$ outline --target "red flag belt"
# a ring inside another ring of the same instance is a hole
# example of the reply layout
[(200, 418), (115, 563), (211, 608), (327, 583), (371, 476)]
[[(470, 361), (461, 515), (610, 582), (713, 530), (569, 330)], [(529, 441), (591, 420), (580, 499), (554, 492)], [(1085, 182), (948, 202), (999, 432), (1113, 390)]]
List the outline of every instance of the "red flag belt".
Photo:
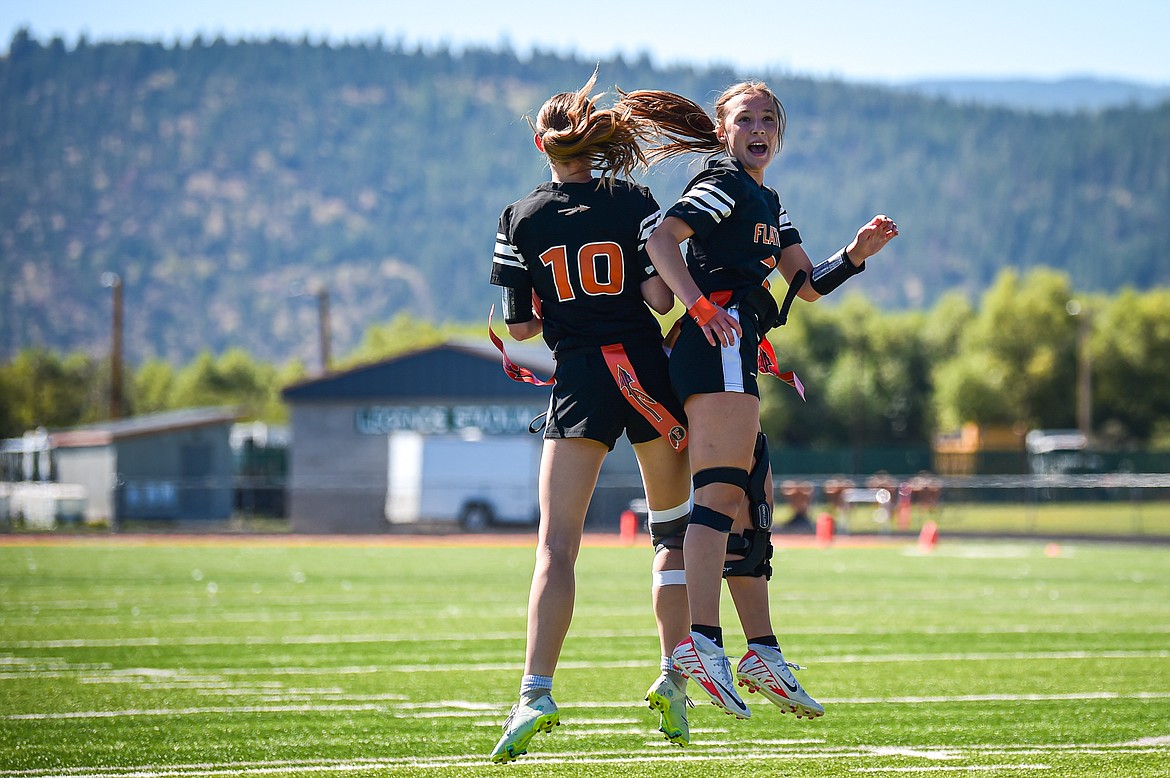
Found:
[(642, 389), (631, 362), (621, 344), (602, 346), (602, 352), (610, 372), (622, 394), (634, 409), (638, 411), (678, 452), (684, 450), (687, 444), (687, 432), (685, 426), (678, 422), (669, 411), (650, 395)]

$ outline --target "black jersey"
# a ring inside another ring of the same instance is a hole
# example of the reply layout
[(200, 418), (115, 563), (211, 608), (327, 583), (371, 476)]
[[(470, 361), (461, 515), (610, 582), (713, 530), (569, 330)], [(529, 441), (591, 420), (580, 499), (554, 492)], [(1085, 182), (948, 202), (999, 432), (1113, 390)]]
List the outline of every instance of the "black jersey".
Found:
[(520, 290), (533, 289), (541, 301), (544, 340), (554, 351), (660, 337), (660, 327), (641, 295), (640, 284), (656, 272), (645, 251), (645, 242), (661, 219), (660, 209), (648, 188), (618, 179), (610, 189), (596, 179), (588, 183), (543, 183), (523, 199), (506, 207), (500, 217), (490, 283)]
[(704, 295), (719, 290), (742, 290), (759, 285), (776, 266), (781, 249), (801, 242), (799, 233), (791, 222), (775, 190), (759, 184), (746, 173), (738, 161), (725, 157), (710, 162), (707, 168), (692, 179), (679, 199), (665, 215), (681, 218), (695, 233), (688, 241), (686, 262), (694, 280)]

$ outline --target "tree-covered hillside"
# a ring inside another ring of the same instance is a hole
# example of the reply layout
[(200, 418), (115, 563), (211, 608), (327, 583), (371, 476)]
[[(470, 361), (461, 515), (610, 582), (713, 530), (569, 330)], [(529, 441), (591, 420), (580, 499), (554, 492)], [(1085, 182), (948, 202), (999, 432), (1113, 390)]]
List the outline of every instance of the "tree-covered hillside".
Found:
[[(98, 279), (112, 270), (124, 279), (126, 356), (136, 363), (156, 356), (182, 363), (200, 352), (240, 347), (268, 361), (316, 357), (316, 306), (294, 291), (328, 288), (335, 347), (340, 354), (355, 347), (366, 329), (404, 311), (437, 322), (485, 320), (495, 295), (487, 280), (498, 212), (546, 176), (524, 120), (549, 94), (581, 85), (598, 63), (550, 53), (521, 58), (509, 51), (418, 51), (376, 43), (330, 46), (284, 41), (233, 43), (199, 40), (184, 46), (135, 42), (67, 47), (18, 33), (0, 64), (0, 361), (27, 346), (103, 352), (109, 339), (110, 295)], [(895, 215), (903, 235), (880, 256), (879, 268), (852, 283), (883, 308), (925, 307), (953, 288), (975, 298), (1004, 267), (1052, 266), (1068, 273), (1077, 289), (1108, 291), (1170, 284), (1170, 263), (1159, 254), (1164, 216), (1170, 209), (1170, 106), (1052, 115), (967, 106), (881, 88), (760, 73), (652, 67), (648, 61), (601, 61), (599, 85), (677, 90), (708, 106), (722, 88), (745, 76), (765, 77), (781, 96), (789, 113), (785, 149), (769, 174), (814, 258), (830, 254), (877, 211)], [(677, 164), (646, 177), (665, 207), (680, 192), (689, 170)]]

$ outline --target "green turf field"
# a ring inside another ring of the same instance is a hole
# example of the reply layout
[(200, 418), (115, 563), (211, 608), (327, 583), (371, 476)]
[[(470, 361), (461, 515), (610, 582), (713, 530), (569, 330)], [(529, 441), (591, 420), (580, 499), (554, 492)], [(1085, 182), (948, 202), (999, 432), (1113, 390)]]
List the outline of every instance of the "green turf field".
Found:
[[(693, 744), (685, 750), (666, 744), (641, 696), (657, 674), (658, 652), (649, 602), (649, 550), (644, 547), (585, 547), (579, 564), (577, 613), (555, 682), (564, 725), (534, 740), (529, 754), (510, 766), (493, 766), (486, 760), (519, 683), (532, 549), (524, 546), (426, 548), (327, 540), (313, 546), (295, 538), (211, 540), (87, 538), (48, 542), (13, 537), (0, 547), (0, 777), (383, 776), (984, 776), (1170, 776), (1170, 548), (1163, 546), (958, 541), (945, 539), (928, 554), (912, 542), (781, 549), (773, 582), (774, 614), (788, 658), (808, 666), (799, 677), (828, 713), (814, 722), (795, 720), (750, 694), (754, 718), (735, 722), (701, 699), (691, 714)], [(728, 652), (736, 657), (744, 645), (727, 604)]]

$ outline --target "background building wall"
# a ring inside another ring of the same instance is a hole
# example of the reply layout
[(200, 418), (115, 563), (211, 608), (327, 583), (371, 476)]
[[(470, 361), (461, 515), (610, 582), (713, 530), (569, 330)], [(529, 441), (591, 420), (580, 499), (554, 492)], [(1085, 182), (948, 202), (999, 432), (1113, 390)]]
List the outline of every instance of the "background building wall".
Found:
[(349, 403), (307, 403), (290, 405), (290, 422), (293, 444), (289, 450), (288, 514), (292, 531), (317, 533), (340, 532), (384, 532), (388, 527), (384, 514), (388, 467), (388, 442), (386, 436), (359, 434), (354, 419), (360, 405)]

